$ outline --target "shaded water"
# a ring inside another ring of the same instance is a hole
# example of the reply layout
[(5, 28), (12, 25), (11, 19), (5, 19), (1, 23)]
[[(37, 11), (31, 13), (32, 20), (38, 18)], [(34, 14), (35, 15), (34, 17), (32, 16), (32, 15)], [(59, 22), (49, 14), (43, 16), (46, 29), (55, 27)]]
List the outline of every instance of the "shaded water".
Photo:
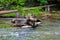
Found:
[[(60, 21), (57, 20), (56, 21), (42, 21), (41, 25), (35, 29), (32, 28), (0, 28), (0, 40), (60, 40)], [(6, 19), (3, 20), (2, 19), (0, 20), (1, 22), (3, 21), (4, 22), (8, 21)], [(6, 20), (4, 21), (4, 20)], [(1, 21), (2, 20), (2, 21)]]

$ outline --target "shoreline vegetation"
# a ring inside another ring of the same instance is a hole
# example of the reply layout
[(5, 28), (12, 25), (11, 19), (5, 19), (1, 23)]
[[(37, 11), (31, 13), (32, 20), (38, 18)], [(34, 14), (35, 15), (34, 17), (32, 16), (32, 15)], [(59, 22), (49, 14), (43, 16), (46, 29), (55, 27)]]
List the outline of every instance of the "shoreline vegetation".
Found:
[[(59, 20), (60, 20), (60, 14), (56, 13), (51, 13), (51, 16), (52, 20), (49, 20), (51, 21), (54, 20), (52, 21)], [(15, 12), (14, 14), (5, 14), (0, 16), (0, 18), (16, 18)], [(0, 28), (12, 28), (12, 25), (8, 24), (0, 24)], [(38, 18), (43, 19), (46, 15), (48, 13), (39, 13), (37, 17), (37, 15), (34, 15)], [(49, 21), (47, 20), (48, 21), (47, 24), (47, 26)], [(44, 18), (44, 20), (45, 20), (45, 19)]]
[[(12, 13), (8, 14), (0, 15), (0, 18), (16, 18), (16, 13)], [(44, 13), (33, 14), (34, 16), (38, 18), (42, 19), (49, 13), (42, 12)], [(51, 18), (55, 18), (60, 19), (60, 13), (50, 13), (51, 15), (50, 16)], [(21, 15), (20, 13), (20, 17), (25, 17), (23, 16), (30, 15), (30, 13), (25, 14), (27, 15), (24, 14)]]
[[(40, 19), (44, 19), (44, 17), (48, 18), (46, 17), (47, 13), (43, 11), (47, 11), (49, 12), (50, 11), (54, 11), (58, 10), (59, 12), (60, 8), (60, 1), (58, 0), (52, 0), (54, 1), (50, 0), (49, 1), (47, 0), (29, 0), (31, 1), (27, 0), (0, 0), (0, 11), (7, 10), (14, 10), (15, 9), (19, 11), (17, 12), (19, 12), (21, 17), (25, 16), (23, 15), (28, 15), (32, 14), (36, 15), (34, 16)], [(4, 11), (3, 15), (1, 14), (0, 13), (0, 18), (8, 18), (6, 19), (11, 18), (16, 18), (16, 13), (12, 13), (10, 12), (7, 14), (6, 15)], [(53, 19), (60, 19), (60, 12), (58, 13), (51, 13), (50, 17)], [(1, 27), (6, 28), (10, 28), (12, 26), (9, 24), (0, 24), (0, 29)], [(22, 8), (28, 8), (28, 10), (22, 10)], [(42, 11), (44, 12), (42, 14), (41, 11)], [(51, 4), (52, 6), (50, 6)], [(53, 4), (54, 4), (55, 5), (53, 5)], [(47, 6), (46, 7), (46, 5), (47, 5)], [(23, 16), (21, 16), (21, 15), (22, 15)], [(49, 17), (49, 19), (50, 19), (50, 18)], [(1, 20), (0, 19), (0, 21), (1, 21)]]

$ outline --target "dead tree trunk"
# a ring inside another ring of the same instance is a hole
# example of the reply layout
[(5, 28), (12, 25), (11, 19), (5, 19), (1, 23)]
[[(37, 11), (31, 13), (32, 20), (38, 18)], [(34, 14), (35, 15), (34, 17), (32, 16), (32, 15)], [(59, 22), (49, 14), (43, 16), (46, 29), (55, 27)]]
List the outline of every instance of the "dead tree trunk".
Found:
[(8, 10), (4, 11), (0, 11), (0, 15), (4, 14), (8, 14), (13, 12), (17, 13), (15, 12), (18, 12), (18, 10)]

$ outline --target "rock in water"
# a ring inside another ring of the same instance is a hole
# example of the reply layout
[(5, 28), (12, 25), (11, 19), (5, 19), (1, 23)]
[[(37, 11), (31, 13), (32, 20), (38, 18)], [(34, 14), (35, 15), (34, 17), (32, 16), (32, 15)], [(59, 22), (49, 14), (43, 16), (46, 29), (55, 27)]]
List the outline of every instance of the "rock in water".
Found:
[(24, 26), (20, 27), (22, 28), (31, 28), (33, 26), (26, 25)]

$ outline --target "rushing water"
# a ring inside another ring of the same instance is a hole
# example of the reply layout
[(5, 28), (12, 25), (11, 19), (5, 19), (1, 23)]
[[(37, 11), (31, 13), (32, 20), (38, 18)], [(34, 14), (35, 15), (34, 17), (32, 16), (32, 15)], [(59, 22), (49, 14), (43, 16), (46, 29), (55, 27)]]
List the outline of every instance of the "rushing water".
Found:
[[(42, 21), (41, 25), (38, 27), (34, 29), (32, 28), (0, 28), (0, 40), (60, 40), (60, 21)], [(2, 18), (1, 21), (2, 19), (1, 23), (2, 21), (5, 22)]]

